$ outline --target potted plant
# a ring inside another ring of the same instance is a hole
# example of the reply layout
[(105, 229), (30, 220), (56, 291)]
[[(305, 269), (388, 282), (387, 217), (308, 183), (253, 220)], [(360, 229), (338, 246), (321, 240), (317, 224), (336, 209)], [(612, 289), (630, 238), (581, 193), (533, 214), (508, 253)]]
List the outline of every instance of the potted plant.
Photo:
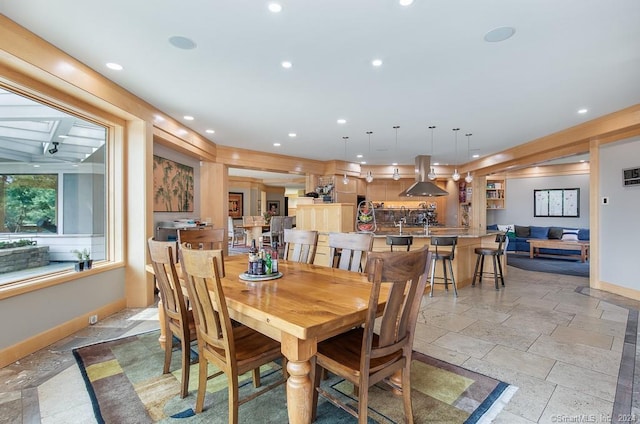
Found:
[(75, 271), (80, 272), (78, 271), (83, 271), (84, 267), (84, 265), (83, 252), (79, 250), (75, 249), (70, 252), (75, 254), (77, 258), (77, 262), (75, 264)]
[(78, 261), (75, 265), (75, 271), (81, 271), (85, 269), (91, 269), (93, 261), (90, 256), (90, 251), (85, 248), (81, 251), (77, 249), (70, 251), (76, 255)]

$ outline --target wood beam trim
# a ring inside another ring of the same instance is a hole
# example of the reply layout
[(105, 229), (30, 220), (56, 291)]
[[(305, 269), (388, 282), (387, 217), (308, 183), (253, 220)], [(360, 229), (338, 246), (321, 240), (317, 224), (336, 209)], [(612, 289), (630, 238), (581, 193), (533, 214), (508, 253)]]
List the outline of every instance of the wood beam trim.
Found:
[(216, 151), (217, 162), (233, 167), (247, 168), (275, 172), (293, 172), (300, 175), (311, 174), (324, 175), (325, 163), (321, 161), (293, 157), (291, 156), (281, 155), (238, 148), (218, 145)]

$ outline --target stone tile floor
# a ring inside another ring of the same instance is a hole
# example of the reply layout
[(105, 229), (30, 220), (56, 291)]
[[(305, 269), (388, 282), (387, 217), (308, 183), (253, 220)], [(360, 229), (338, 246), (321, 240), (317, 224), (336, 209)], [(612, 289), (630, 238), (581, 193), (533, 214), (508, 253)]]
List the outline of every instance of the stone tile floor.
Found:
[[(588, 288), (586, 278), (525, 271), (509, 266), (505, 288), (495, 292), (492, 280), (480, 286), (462, 288), (457, 299), (451, 292), (437, 291), (432, 298), (424, 297), (415, 340), (415, 350), (513, 384), (518, 390), (494, 423), (614, 422), (635, 422), (640, 420), (639, 390), (640, 380), (638, 341), (638, 313), (640, 302)], [(71, 350), (75, 347), (158, 328), (157, 308), (125, 310), (0, 370), (0, 423), (95, 423), (92, 408)]]

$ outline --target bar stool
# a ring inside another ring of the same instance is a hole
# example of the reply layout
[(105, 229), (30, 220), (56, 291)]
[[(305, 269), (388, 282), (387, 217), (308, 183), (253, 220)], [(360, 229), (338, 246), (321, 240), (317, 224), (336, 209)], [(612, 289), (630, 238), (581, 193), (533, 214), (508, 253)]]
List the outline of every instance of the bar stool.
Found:
[(386, 245), (389, 245), (391, 251), (394, 251), (394, 246), (406, 246), (406, 251), (409, 251), (411, 246), (413, 242), (413, 236), (392, 236), (388, 235), (386, 238)]
[[(475, 253), (477, 257), (472, 284), (475, 287), (476, 279), (479, 275), (479, 281), (481, 285), (483, 274), (494, 274), (495, 289), (499, 291), (498, 278), (499, 277), (503, 286), (505, 285), (504, 282), (501, 260), (508, 243), (508, 239), (505, 233), (496, 235), (495, 241), (498, 245), (497, 248), (483, 247), (475, 248)], [(484, 262), (485, 256), (491, 256), (493, 261), (494, 270), (493, 273), (489, 272), (484, 272)], [(480, 267), (480, 272), (478, 272), (478, 267)], [(506, 242), (505, 246), (502, 244)]]
[[(444, 284), (445, 288), (448, 292), (448, 287), (447, 264), (448, 266), (451, 278), (451, 283), (454, 289), (455, 297), (458, 296), (452, 265), (452, 261), (454, 260), (455, 250), (458, 236), (450, 236), (448, 237), (431, 237), (430, 244), (436, 248), (434, 254), (433, 252), (430, 276), (430, 283), (431, 287), (430, 292), (430, 297), (433, 297), (434, 279), (443, 279), (445, 282), (437, 284)], [(441, 259), (443, 266), (443, 277), (435, 277), (436, 262)], [(450, 250), (443, 251), (438, 249), (439, 246), (450, 246)]]

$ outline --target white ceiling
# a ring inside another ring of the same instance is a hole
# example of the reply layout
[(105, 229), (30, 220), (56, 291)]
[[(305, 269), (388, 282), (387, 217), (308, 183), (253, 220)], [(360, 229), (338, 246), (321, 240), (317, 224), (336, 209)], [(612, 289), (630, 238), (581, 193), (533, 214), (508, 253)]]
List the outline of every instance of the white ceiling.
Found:
[[(466, 133), (471, 133), (470, 149), (485, 156), (638, 103), (640, 101), (640, 1), (636, 0), (458, 0), (417, 0), (409, 7), (401, 7), (396, 0), (283, 0), (280, 14), (267, 11), (267, 1), (85, 0), (0, 0), (2, 13), (216, 143), (321, 160), (345, 159), (344, 135), (349, 137), (346, 156), (349, 161), (366, 160), (369, 164), (412, 163), (417, 154), (432, 154), (432, 162), (457, 163), (468, 162)], [(501, 26), (513, 26), (517, 33), (505, 42), (489, 43), (483, 40), (484, 33)], [(194, 50), (179, 50), (167, 41), (172, 36), (186, 36), (198, 44)], [(105, 68), (106, 62), (117, 62), (125, 67), (119, 72)], [(457, 155), (452, 130), (459, 126)], [(289, 59), (294, 67), (284, 70), (279, 63)], [(384, 60), (380, 68), (370, 66), (375, 57)], [(435, 125), (433, 152), (429, 125)], [(366, 131), (373, 131), (370, 154)], [(195, 121), (183, 121), (183, 115), (194, 115)], [(336, 123), (338, 117), (348, 120), (343, 126)], [(588, 114), (577, 114), (579, 108), (588, 108)], [(399, 125), (396, 149), (395, 125)]]

